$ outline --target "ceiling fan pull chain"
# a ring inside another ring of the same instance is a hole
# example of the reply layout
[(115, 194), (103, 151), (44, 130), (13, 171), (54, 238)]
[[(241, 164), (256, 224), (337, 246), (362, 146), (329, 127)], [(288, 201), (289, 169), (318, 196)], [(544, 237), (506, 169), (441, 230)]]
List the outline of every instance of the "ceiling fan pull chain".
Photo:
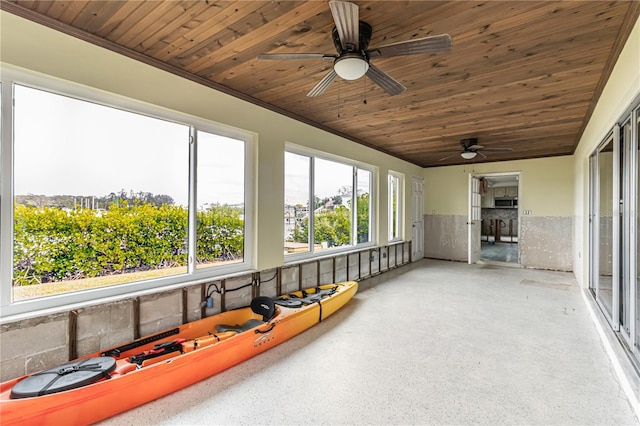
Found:
[(338, 100), (337, 117), (340, 118), (341, 118), (340, 111), (341, 104), (340, 99), (340, 94), (342, 85), (343, 84), (339, 83), (338, 91)]
[(364, 81), (363, 85), (364, 84), (363, 103), (365, 105), (367, 104), (367, 100), (366, 98), (367, 94), (366, 89), (366, 84), (367, 80), (366, 78), (362, 80)]

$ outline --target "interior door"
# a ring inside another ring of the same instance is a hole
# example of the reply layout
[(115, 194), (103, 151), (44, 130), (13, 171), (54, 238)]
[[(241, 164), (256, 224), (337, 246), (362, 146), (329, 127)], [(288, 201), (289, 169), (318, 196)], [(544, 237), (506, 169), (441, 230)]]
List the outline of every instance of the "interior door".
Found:
[(412, 204), (413, 208), (412, 213), (412, 260), (420, 259), (424, 257), (424, 216), (423, 209), (424, 197), (423, 193), (424, 189), (424, 182), (422, 178), (413, 177), (412, 182)]
[(481, 250), (481, 200), (479, 178), (469, 174), (469, 202), (468, 219), (467, 223), (468, 227), (468, 263), (471, 264), (478, 262), (480, 260)]

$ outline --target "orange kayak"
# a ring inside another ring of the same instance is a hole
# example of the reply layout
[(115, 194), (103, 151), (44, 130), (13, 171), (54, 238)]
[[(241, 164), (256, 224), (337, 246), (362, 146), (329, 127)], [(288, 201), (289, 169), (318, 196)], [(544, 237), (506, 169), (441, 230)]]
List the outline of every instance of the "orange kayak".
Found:
[(221, 313), (82, 358), (55, 368), (5, 382), (0, 385), (0, 418), (3, 426), (32, 424), (71, 425), (91, 424), (156, 399), (209, 377), (260, 353), (304, 331), (335, 312), (354, 296), (358, 287), (357, 282), (343, 282), (308, 289), (275, 299), (259, 296), (252, 301), (251, 306)]

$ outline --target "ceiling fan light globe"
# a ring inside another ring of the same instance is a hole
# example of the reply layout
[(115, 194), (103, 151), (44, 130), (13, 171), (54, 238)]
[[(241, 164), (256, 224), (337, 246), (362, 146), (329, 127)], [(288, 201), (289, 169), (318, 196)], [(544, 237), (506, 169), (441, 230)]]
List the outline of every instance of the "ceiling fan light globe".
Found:
[(369, 65), (367, 61), (360, 57), (348, 56), (349, 57), (338, 58), (334, 64), (334, 69), (337, 75), (346, 80), (356, 80), (365, 75), (369, 68)]
[(475, 152), (462, 152), (461, 154), (462, 158), (467, 159), (472, 159), (476, 157), (477, 153)]

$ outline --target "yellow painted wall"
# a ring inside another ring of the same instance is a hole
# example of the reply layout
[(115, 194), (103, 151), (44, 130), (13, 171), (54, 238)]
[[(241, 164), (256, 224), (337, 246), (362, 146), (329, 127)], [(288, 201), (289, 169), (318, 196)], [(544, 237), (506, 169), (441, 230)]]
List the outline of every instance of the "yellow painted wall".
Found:
[(573, 163), (575, 192), (574, 197), (574, 211), (576, 228), (574, 234), (574, 272), (579, 283), (584, 287), (588, 287), (589, 225), (587, 220), (589, 212), (589, 157), (604, 139), (636, 97), (640, 95), (640, 18), (636, 23), (622, 51), (592, 115), (587, 125), (576, 150)]
[[(113, 93), (248, 131), (257, 135), (257, 207), (257, 269), (266, 269), (284, 264), (282, 245), (284, 230), (283, 215), (284, 193), (284, 145), (289, 142), (375, 166), (378, 171), (379, 183), (377, 242), (382, 245), (387, 243), (387, 172), (393, 170), (404, 174), (407, 182), (414, 176), (422, 177), (423, 170), (419, 167), (238, 99), (110, 51), (4, 12), (0, 10), (0, 58), (2, 62)], [(404, 235), (406, 239), (411, 239), (411, 184), (405, 184), (405, 205)]]
[(468, 207), (468, 177), (470, 173), (477, 174), (512, 172), (520, 172), (520, 185), (519, 202), (520, 210), (531, 210), (531, 216), (559, 216), (564, 217), (573, 215), (573, 161), (570, 155), (561, 157), (501, 162), (430, 168), (424, 169), (425, 191), (424, 214), (455, 215), (467, 215)]

